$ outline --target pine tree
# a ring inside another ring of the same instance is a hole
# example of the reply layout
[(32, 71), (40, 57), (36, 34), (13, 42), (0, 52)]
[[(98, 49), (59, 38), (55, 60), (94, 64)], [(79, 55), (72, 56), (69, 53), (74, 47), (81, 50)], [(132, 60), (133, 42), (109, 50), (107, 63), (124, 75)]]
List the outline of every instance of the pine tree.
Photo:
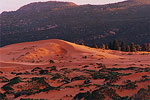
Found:
[(145, 51), (148, 51), (148, 43), (146, 43), (145, 46)]
[(126, 51), (129, 52), (130, 52), (130, 46), (128, 44)]
[(112, 47), (112, 43), (110, 41), (109, 45), (109, 49), (114, 49)]
[(109, 46), (107, 45), (106, 44), (106, 49), (109, 50)]
[(121, 44), (121, 51), (126, 51), (126, 46), (124, 40)]
[(142, 47), (142, 51), (148, 51), (148, 44), (146, 42)]
[(148, 45), (148, 52), (150, 52), (150, 42)]
[(136, 46), (136, 50), (139, 51), (141, 51), (141, 47), (138, 43)]
[(95, 43), (95, 48), (98, 49), (98, 47)]
[(105, 49), (105, 44), (102, 44), (102, 49)]
[(119, 45), (118, 40), (114, 40), (113, 45), (113, 50), (120, 50), (120, 46)]
[(131, 52), (136, 52), (137, 51), (135, 46), (133, 42), (131, 44)]

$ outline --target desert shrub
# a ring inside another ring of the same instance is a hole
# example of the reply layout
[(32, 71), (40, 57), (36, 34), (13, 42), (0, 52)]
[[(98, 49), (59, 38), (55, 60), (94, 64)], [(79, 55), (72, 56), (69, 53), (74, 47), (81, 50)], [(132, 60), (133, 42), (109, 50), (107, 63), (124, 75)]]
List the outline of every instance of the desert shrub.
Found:
[(107, 68), (107, 70), (115, 71), (124, 70), (134, 70), (138, 68), (139, 67), (130, 67), (126, 68)]
[(11, 74), (17, 74), (15, 72), (11, 72)]
[(6, 91), (13, 91), (14, 89), (10, 86), (7, 84), (2, 87), (1, 88)]
[(72, 86), (65, 86), (65, 88), (75, 88)]
[(14, 97), (16, 98), (22, 95), (27, 95), (32, 94), (31, 91), (27, 90), (24, 90), (14, 93)]
[(5, 100), (6, 95), (1, 93), (0, 94), (0, 100)]
[(106, 65), (104, 65), (101, 63), (96, 63), (98, 66), (98, 68), (106, 68)]
[(9, 79), (6, 78), (2, 76), (0, 76), (0, 82), (9, 82)]
[(105, 79), (105, 81), (109, 80), (110, 83), (115, 82), (120, 79), (120, 78), (119, 74), (121, 73), (115, 72), (108, 72), (110, 73), (106, 74)]
[(104, 79), (105, 78), (105, 74), (98, 72), (94, 72), (96, 73), (92, 74), (92, 78), (95, 79)]
[(49, 63), (56, 63), (52, 60), (49, 60)]
[(129, 70), (134, 70), (138, 68), (139, 67), (129, 67), (125, 69)]
[(90, 80), (86, 80), (85, 79), (84, 84), (88, 84), (92, 82)]
[(62, 70), (60, 71), (68, 70), (68, 68), (63, 68), (59, 70)]
[(27, 74), (31, 74), (27, 71), (25, 71), (24, 74), (29, 75)]
[(69, 78), (65, 77), (61, 82), (70, 83), (71, 82)]
[(124, 76), (131, 75), (133, 73), (119, 73), (119, 76)]
[(132, 81), (130, 80), (127, 80), (123, 81), (123, 83), (130, 83)]
[(83, 56), (82, 58), (86, 59), (87, 57), (88, 56)]
[(73, 100), (80, 100), (86, 98), (90, 93), (91, 92), (86, 92), (84, 93), (79, 93), (75, 96), (74, 96)]
[(45, 77), (32, 77), (32, 82), (35, 81), (39, 82), (37, 83), (41, 83), (45, 82)]
[(16, 75), (22, 75), (24, 73), (19, 72), (21, 73), (16, 73)]
[(96, 72), (92, 74), (91, 75), (93, 79), (105, 79), (105, 81), (109, 81), (110, 83), (115, 82), (120, 79), (120, 76), (130, 75), (131, 73), (124, 74), (124, 73), (113, 72), (109, 72), (105, 73), (107, 72), (103, 73), (103, 71), (99, 71), (97, 72)]
[(95, 70), (91, 70), (85, 69), (81, 71), (87, 73), (89, 74), (92, 74), (96, 72)]
[(117, 66), (119, 64), (113, 64), (113, 66)]
[(150, 92), (147, 88), (147, 90), (143, 88), (142, 88), (137, 92), (138, 93), (131, 97), (130, 98), (129, 100), (150, 100), (149, 94)]
[(12, 79), (9, 81), (10, 82), (6, 84), (1, 88), (6, 91), (11, 92), (14, 90), (11, 86), (13, 86), (13, 85), (18, 83), (21, 82), (21, 78), (20, 77), (16, 77)]
[(122, 100), (120, 96), (117, 94), (116, 95), (116, 91), (113, 89), (111, 88), (106, 91), (106, 92), (109, 97), (115, 100)]
[(85, 78), (82, 74), (81, 76), (73, 77), (71, 80), (71, 81), (82, 80), (86, 79), (86, 76)]
[(150, 72), (150, 68), (148, 67), (147, 67), (143, 70), (146, 72)]
[(85, 89), (81, 88), (80, 91), (83, 91)]
[(149, 76), (146, 75), (142, 76), (142, 78), (149, 78), (147, 77)]
[(55, 73), (51, 79), (54, 80), (61, 78), (61, 75), (57, 73), (56, 74)]
[(148, 92), (150, 92), (150, 85), (148, 85)]
[(90, 66), (86, 65), (81, 68), (86, 68)]
[(56, 71), (56, 69), (57, 71), (56, 66), (52, 66), (50, 71)]
[(90, 94), (86, 97), (84, 98), (87, 100), (104, 100), (105, 98), (104, 92), (103, 94), (98, 88), (97, 90), (95, 90)]
[(41, 70), (38, 72), (42, 75), (48, 74), (48, 70)]
[(39, 67), (35, 67), (32, 71), (31, 69), (31, 72), (38, 71), (42, 70), (43, 69)]
[(21, 82), (21, 78), (20, 77), (16, 77), (12, 79), (11, 79), (8, 84), (9, 85), (13, 85), (18, 83)]
[(80, 71), (80, 69), (78, 68), (74, 68), (71, 70), (76, 71)]
[(136, 82), (130, 82), (126, 84), (127, 85), (121, 86), (125, 89), (135, 89), (137, 87)]
[(44, 89), (40, 89), (39, 91), (44, 92), (55, 89), (55, 87), (49, 86), (45, 87)]
[[(22, 95), (29, 95), (37, 93), (44, 92), (55, 89), (56, 88), (51, 86), (46, 82), (44, 77), (34, 77), (30, 79), (32, 80), (27, 82), (29, 83), (27, 84), (32, 84), (33, 86), (33, 88), (31, 89), (19, 91), (20, 92), (15, 93), (15, 97), (18, 97)], [(42, 85), (42, 89), (41, 87)]]

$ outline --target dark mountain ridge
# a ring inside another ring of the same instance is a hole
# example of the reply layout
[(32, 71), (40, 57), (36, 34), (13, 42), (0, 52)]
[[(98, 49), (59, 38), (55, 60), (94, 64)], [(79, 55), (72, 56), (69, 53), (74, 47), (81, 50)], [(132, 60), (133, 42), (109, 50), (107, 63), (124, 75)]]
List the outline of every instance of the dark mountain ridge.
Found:
[(113, 39), (117, 39), (121, 41), (123, 40), (128, 43), (133, 42), (141, 44), (143, 43), (150, 42), (150, 13), (149, 15), (150, 7), (150, 1), (146, 0), (130, 0), (126, 1), (112, 4), (102, 5), (77, 5), (73, 3), (69, 2), (55, 2), (51, 1), (47, 2), (40, 2), (28, 4), (13, 12), (3, 12), (0, 16), (1, 22), (0, 20), (1, 34), (0, 32), (1, 38), (1, 46), (3, 46), (14, 43), (22, 42), (39, 40), (56, 38), (79, 43), (83, 42), (88, 45), (103, 43), (108, 43)]

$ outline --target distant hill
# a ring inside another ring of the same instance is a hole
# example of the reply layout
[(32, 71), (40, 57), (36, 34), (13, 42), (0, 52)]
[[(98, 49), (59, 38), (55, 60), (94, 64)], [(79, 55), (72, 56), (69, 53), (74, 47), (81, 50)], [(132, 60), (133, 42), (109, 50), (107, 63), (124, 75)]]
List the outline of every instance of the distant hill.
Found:
[(61, 39), (66, 40), (72, 42), (80, 43), (84, 42), (85, 44), (90, 45), (96, 44), (99, 45), (102, 43), (108, 43), (114, 39), (123, 40), (127, 43), (133, 42), (141, 44), (146, 42), (150, 42), (150, 0), (129, 0), (127, 1), (105, 5), (77, 5), (73, 3), (69, 2), (57, 2), (53, 1), (32, 3), (22, 7), (16, 11), (10, 12), (4, 12), (0, 14), (0, 19), (1, 19), (0, 23), (1, 31), (0, 35), (1, 37), (1, 44), (0, 46), (4, 46), (10, 44), (28, 41), (42, 40), (49, 39)]

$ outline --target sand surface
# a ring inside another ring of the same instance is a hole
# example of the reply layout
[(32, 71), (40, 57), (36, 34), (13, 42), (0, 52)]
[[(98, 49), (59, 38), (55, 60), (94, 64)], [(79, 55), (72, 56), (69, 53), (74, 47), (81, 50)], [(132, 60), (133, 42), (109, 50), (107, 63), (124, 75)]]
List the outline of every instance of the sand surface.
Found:
[[(36, 82), (31, 83), (33, 77), (45, 77), (45, 82), (49, 85), (56, 88), (53, 90), (49, 90), (45, 92), (41, 92), (29, 95), (23, 94), (19, 95), (21, 96), (16, 97), (12, 94), (7, 95), (6, 98), (17, 100), (21, 98), (45, 99), (52, 100), (72, 100), (76, 94), (85, 92), (90, 91), (90, 93), (95, 90), (105, 85), (110, 80), (100, 79), (101, 78), (95, 79), (92, 76), (93, 74), (104, 68), (108, 70), (108, 68), (118, 68), (116, 69), (123, 68), (136, 67), (135, 69), (111, 71), (112, 72), (116, 72), (124, 74), (132, 73), (129, 75), (122, 76), (115, 82), (110, 83), (116, 85), (127, 85), (123, 82), (130, 79), (132, 83), (136, 81), (137, 88), (133, 89), (119, 89), (111, 86), (107, 87), (115, 89), (117, 94), (121, 96), (132, 96), (136, 94), (141, 88), (147, 89), (147, 87), (150, 83), (149, 78), (150, 80), (150, 71), (148, 68), (150, 68), (150, 53), (146, 52), (139, 52), (133, 53), (117, 51), (109, 50), (105, 50), (87, 47), (88, 46), (79, 45), (65, 41), (56, 39), (51, 39), (49, 40), (44, 40), (32, 42), (28, 42), (9, 45), (4, 47), (0, 48), (0, 71), (0, 75), (10, 80), (16, 77), (20, 77), (22, 81), (11, 86), (14, 90), (12, 91), (16, 93), (23, 90), (28, 90), (31, 86), (33, 91), (38, 91), (33, 89), (34, 88), (43, 89), (47, 86), (45, 83), (42, 83), (37, 85)], [(6, 92), (2, 87), (10, 82), (0, 82), (0, 93)], [(140, 81), (144, 75), (147, 75), (148, 80), (144, 81)], [(49, 70), (45, 74), (41, 74), (39, 70)], [(56, 70), (51, 70), (51, 66), (56, 66)], [(56, 74), (59, 74), (59, 78), (53, 79)], [(90, 80), (90, 83), (85, 84), (85, 80)], [(110, 70), (105, 72), (100, 72), (106, 74), (110, 73)], [(106, 100), (111, 98), (105, 94)], [(34, 71), (32, 70), (37, 67), (41, 68)], [(64, 81), (66, 77), (68, 81)], [(149, 71), (145, 71), (147, 67), (148, 70)], [(53, 63), (50, 62), (52, 59)]]

